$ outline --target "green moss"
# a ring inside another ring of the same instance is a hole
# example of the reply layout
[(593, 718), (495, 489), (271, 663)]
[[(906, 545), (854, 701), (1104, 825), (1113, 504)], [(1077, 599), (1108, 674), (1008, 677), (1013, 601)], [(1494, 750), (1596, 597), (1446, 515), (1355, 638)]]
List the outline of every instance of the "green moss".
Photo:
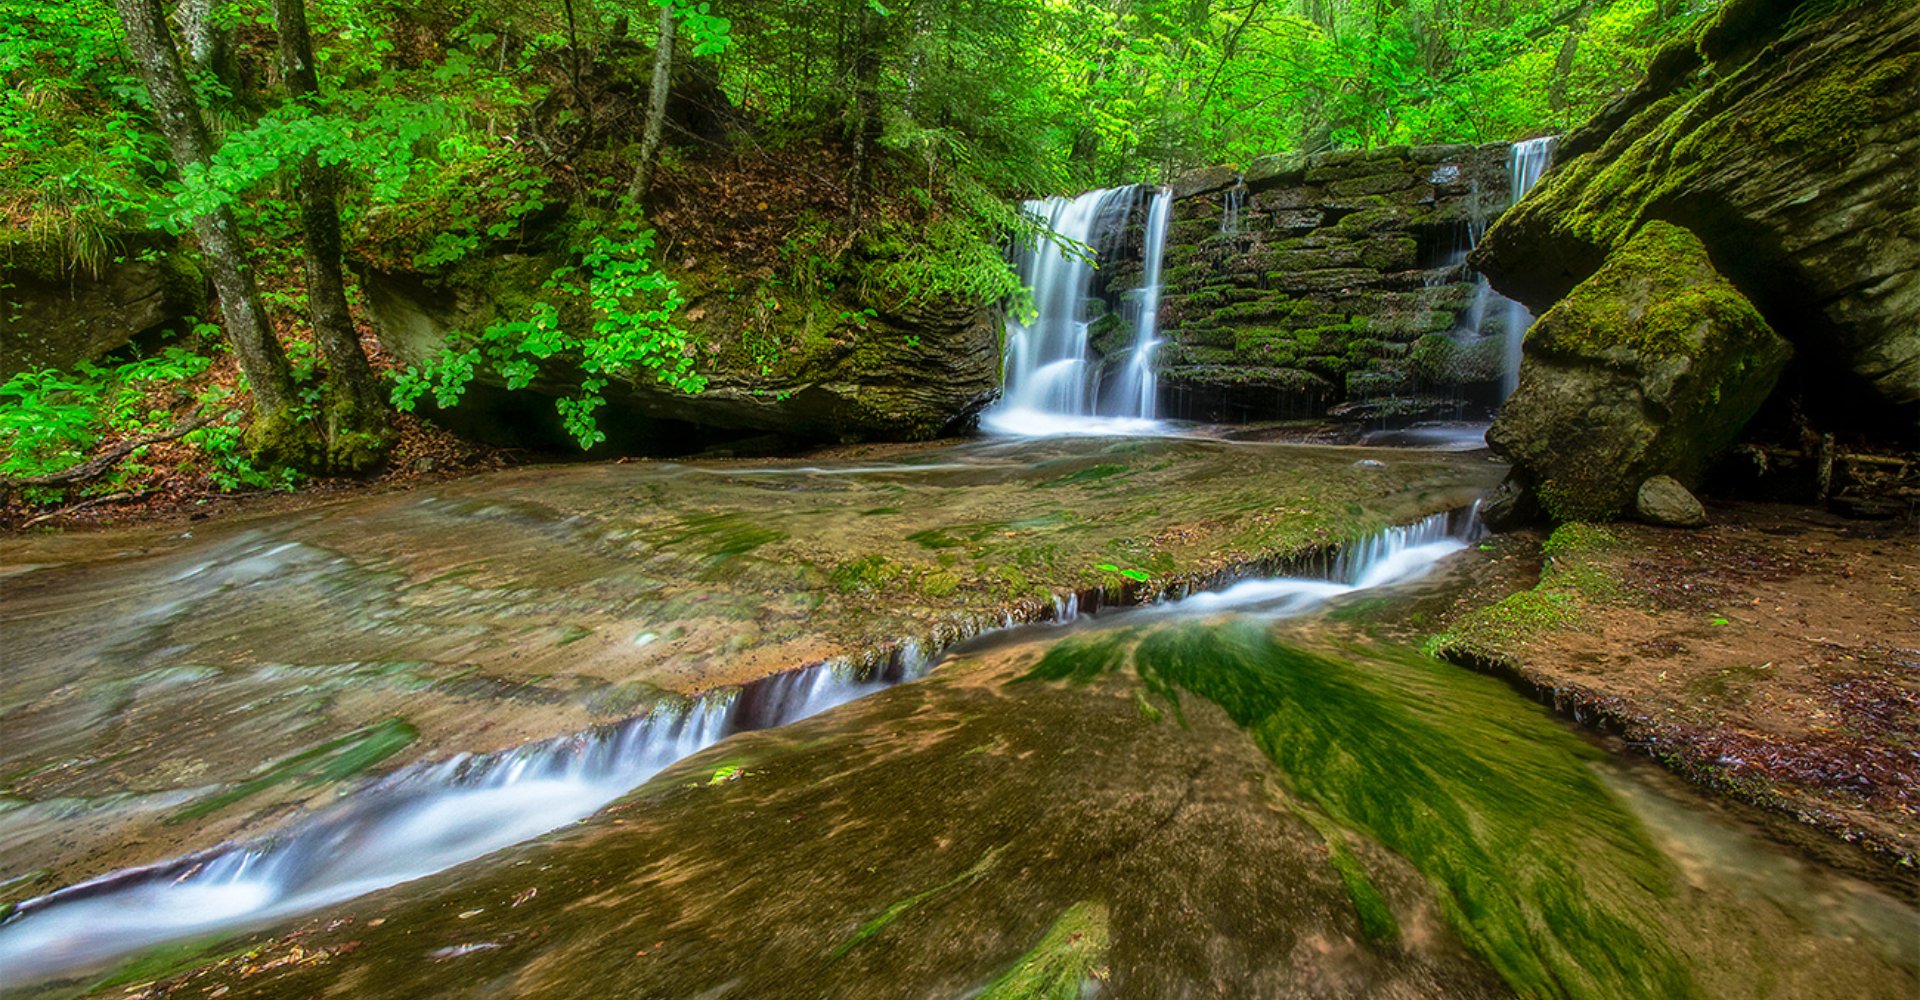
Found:
[[(1591, 997), (1694, 995), (1693, 986), (1658, 917), (1677, 881), (1634, 819), (1586, 767), (1596, 751), (1556, 727), (1541, 712), (1514, 710), (1497, 683), (1407, 662), (1344, 663), (1283, 645), (1256, 622), (1187, 625), (1149, 633), (1132, 653), (1140, 682), (1176, 703), (1183, 692), (1209, 700), (1249, 732), (1284, 777), (1289, 790), (1345, 830), (1375, 839), (1411, 862), (1440, 893), (1443, 911), (1464, 940), (1523, 995)], [(1358, 865), (1335, 861), (1366, 926), (1387, 934), (1391, 914)], [(1070, 672), (1072, 676), (1119, 657), (1084, 646)]]
[(737, 513), (718, 513), (688, 516), (681, 521), (681, 532), (663, 544), (668, 547), (696, 542), (706, 555), (718, 564), (766, 545), (788, 538), (786, 532), (766, 527), (748, 515)]
[(1579, 522), (1561, 524), (1540, 547), (1545, 560), (1540, 581), (1531, 589), (1514, 593), (1490, 606), (1468, 614), (1445, 631), (1428, 639), (1427, 654), (1470, 663), (1512, 663), (1523, 645), (1547, 634), (1576, 626), (1580, 622), (1582, 608), (1606, 601), (1618, 595), (1621, 584), (1591, 558), (1622, 546), (1618, 536), (1601, 526)]
[(1867, 130), (1901, 112), (1920, 80), (1920, 54), (1911, 54), (1863, 68), (1861, 74), (1831, 74), (1822, 77), (1816, 85), (1796, 92), (1792, 100), (1780, 100), (1768, 104), (1765, 113), (1748, 121), (1745, 127), (1755, 140), (1832, 160), (1854, 154)]
[(939, 885), (891, 904), (879, 914), (860, 926), (851, 938), (834, 950), (832, 958), (837, 959), (878, 935), (893, 923), (916, 907), (939, 895), (955, 888), (973, 883), (984, 877), (996, 862), (999, 854), (997, 849), (986, 853), (971, 867)]
[(264, 468), (286, 467), (306, 472), (322, 472), (328, 468), (327, 448), (316, 422), (302, 419), (290, 408), (263, 410), (257, 407), (243, 437), (252, 464)]
[(1751, 303), (1714, 270), (1699, 239), (1686, 229), (1654, 220), (1611, 254), (1603, 267), (1552, 309), (1528, 334), (1528, 344), (1542, 350), (1597, 358), (1624, 351), (1648, 360), (1698, 353), (1713, 330), (1765, 328), (1765, 323)]
[(1090, 987), (1097, 987), (1109, 942), (1107, 908), (1096, 903), (1081, 903), (1070, 908), (1059, 916), (1038, 943), (977, 995), (978, 1000), (1078, 1000), (1087, 995)]
[(254, 777), (231, 788), (193, 803), (175, 813), (168, 821), (180, 822), (199, 818), (279, 784), (295, 782), (305, 786), (315, 786), (343, 780), (376, 765), (414, 742), (419, 733), (411, 724), (397, 718), (355, 731), (264, 766)]
[(923, 593), (931, 597), (944, 597), (952, 594), (957, 591), (961, 583), (961, 579), (957, 574), (950, 572), (938, 572), (923, 577), (920, 582), (920, 588)]
[(867, 594), (878, 593), (905, 571), (882, 555), (873, 554), (836, 566), (829, 574), (829, 579), (835, 589), (842, 593), (853, 594), (858, 593)]

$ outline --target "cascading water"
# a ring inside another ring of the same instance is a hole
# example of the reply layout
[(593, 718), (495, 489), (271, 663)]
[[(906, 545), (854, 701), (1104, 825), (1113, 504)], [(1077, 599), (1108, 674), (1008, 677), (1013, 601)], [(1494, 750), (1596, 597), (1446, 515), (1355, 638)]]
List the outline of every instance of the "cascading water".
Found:
[[(1495, 292), (1483, 276), (1477, 278), (1473, 296), (1453, 335), (1456, 341), (1472, 345), (1494, 335), (1488, 328), (1489, 319), (1497, 319), (1501, 336), (1500, 399), (1504, 400), (1516, 388), (1525, 334), (1534, 318), (1524, 306)], [(1550, 164), (1556, 136), (1520, 141), (1512, 145), (1509, 156), (1511, 207), (1531, 191)], [(1477, 194), (1475, 216), (1465, 225), (1464, 243), (1456, 243), (1454, 251), (1447, 259), (1448, 269), (1462, 265), (1488, 227), (1477, 211)], [(1438, 270), (1433, 274), (1443, 276), (1451, 270)], [(1430, 277), (1430, 284), (1434, 281), (1452, 279)]]
[[(1557, 137), (1549, 136), (1515, 143), (1511, 150), (1511, 181), (1512, 203), (1517, 204), (1535, 185), (1550, 164)], [(1502, 296), (1505, 310), (1504, 325), (1505, 347), (1500, 398), (1504, 399), (1516, 389), (1522, 356), (1524, 337), (1534, 318), (1526, 306)]]
[(1223, 209), (1220, 233), (1229, 235), (1236, 234), (1240, 231), (1241, 220), (1247, 190), (1244, 180), (1244, 175), (1237, 177), (1235, 183), (1223, 193)]
[[(260, 842), (228, 846), (94, 879), (23, 903), (0, 927), (0, 968), (10, 989), (87, 971), (161, 944), (260, 926), (450, 868), (588, 817), (676, 762), (734, 733), (785, 725), (920, 676), (932, 667), (928, 652), (908, 642), (881, 663), (860, 667), (835, 662), (765, 678), (742, 688), (666, 705), (623, 724), (494, 753), (414, 765), (349, 795)], [(1345, 594), (1414, 580), (1467, 544), (1479, 529), (1476, 516), (1437, 514), (1354, 543), (1324, 566), (1325, 576), (1253, 579), (1132, 613), (1161, 614), (1249, 610), (1281, 616), (1303, 613)], [(1076, 601), (1056, 605), (1056, 622), (1080, 618)]]
[(1171, 209), (1171, 191), (1132, 186), (1089, 192), (1072, 199), (1054, 198), (1026, 203), (1025, 210), (1045, 220), (1054, 233), (1088, 247), (1096, 257), (1112, 250), (1113, 235), (1123, 232), (1142, 194), (1151, 191), (1147, 212), (1142, 286), (1126, 303), (1135, 334), (1133, 346), (1111, 385), (1102, 385), (1102, 361), (1089, 344), (1091, 285), (1097, 263), (1043, 240), (1022, 252), (1019, 269), (1023, 282), (1032, 290), (1035, 315), (1030, 324), (1009, 318), (1005, 384), (1002, 401), (982, 417), (991, 432), (1027, 436), (1080, 433), (1140, 433), (1155, 430), (1156, 375), (1153, 363), (1165, 238)]

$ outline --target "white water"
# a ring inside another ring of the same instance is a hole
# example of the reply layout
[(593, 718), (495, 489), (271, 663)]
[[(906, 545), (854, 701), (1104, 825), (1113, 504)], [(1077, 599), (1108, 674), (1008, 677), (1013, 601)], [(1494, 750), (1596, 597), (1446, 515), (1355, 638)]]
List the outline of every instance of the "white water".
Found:
[(788, 724), (925, 673), (929, 660), (910, 643), (889, 666), (862, 671), (832, 663), (772, 677), (742, 689), (664, 706), (620, 725), (481, 756), (468, 755), (406, 768), (258, 843), (233, 845), (151, 866), (118, 872), (27, 902), (0, 930), (0, 984), (19, 985), (99, 967), (154, 945), (267, 923), (438, 872), (584, 819), (676, 762), (736, 732)]
[(1288, 577), (1245, 580), (1218, 591), (1195, 594), (1168, 608), (1185, 613), (1204, 613), (1229, 610), (1256, 610), (1279, 615), (1301, 614), (1338, 597), (1366, 590), (1409, 582), (1425, 575), (1444, 558), (1465, 548), (1478, 528), (1477, 518), (1470, 518), (1465, 530), (1457, 534), (1450, 530), (1451, 516), (1442, 512), (1410, 525), (1390, 528), (1344, 550), (1334, 562), (1326, 578)]
[[(1022, 254), (1019, 268), (1023, 282), (1032, 290), (1035, 315), (1030, 324), (1009, 318), (1005, 384), (1001, 402), (982, 416), (983, 426), (995, 433), (1022, 436), (1077, 434), (1136, 434), (1157, 432), (1154, 363), (1165, 237), (1171, 210), (1171, 191), (1153, 188), (1148, 209), (1142, 286), (1127, 303), (1135, 332), (1134, 344), (1111, 386), (1101, 385), (1103, 363), (1089, 345), (1089, 289), (1098, 263), (1042, 240)], [(1053, 232), (1098, 254), (1107, 236), (1125, 225), (1144, 188), (1135, 186), (1089, 192), (1072, 199), (1052, 198), (1025, 204), (1025, 210), (1045, 220)]]
[(1223, 212), (1220, 233), (1230, 235), (1240, 232), (1241, 221), (1247, 189), (1244, 180), (1244, 175), (1237, 177), (1235, 183), (1223, 193)]
[[(1549, 136), (1515, 143), (1510, 150), (1512, 203), (1517, 204), (1531, 191), (1551, 162), (1553, 149), (1558, 137)], [(1524, 305), (1502, 296), (1505, 312), (1504, 333), (1505, 337), (1501, 395), (1502, 400), (1516, 389), (1522, 356), (1524, 336), (1535, 318)]]
[[(16, 987), (97, 969), (156, 945), (260, 926), (453, 867), (586, 818), (673, 764), (737, 732), (785, 725), (925, 674), (931, 662), (925, 650), (909, 642), (883, 664), (862, 669), (835, 662), (771, 677), (740, 689), (662, 706), (627, 723), (494, 753), (410, 766), (256, 843), (231, 845), (150, 866), (124, 870), (26, 902), (0, 928), (0, 986)], [(1438, 514), (1411, 525), (1391, 528), (1349, 547), (1327, 567), (1327, 578), (1257, 579), (1157, 606), (1145, 613), (1205, 613), (1233, 609), (1281, 615), (1302, 613), (1339, 596), (1413, 580), (1468, 543), (1449, 533), (1450, 515)], [(1077, 598), (1056, 603), (1057, 622), (1079, 618)], [(1478, 521), (1469, 517), (1465, 532), (1471, 538)]]

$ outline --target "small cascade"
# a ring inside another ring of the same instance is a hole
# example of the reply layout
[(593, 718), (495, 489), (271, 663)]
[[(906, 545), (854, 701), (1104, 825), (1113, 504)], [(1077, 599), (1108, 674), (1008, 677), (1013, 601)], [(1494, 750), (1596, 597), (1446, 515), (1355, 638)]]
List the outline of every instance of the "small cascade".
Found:
[[(911, 640), (863, 665), (836, 660), (692, 699), (670, 701), (624, 723), (492, 753), (415, 764), (368, 785), (258, 841), (236, 844), (111, 874), (21, 903), (0, 926), (0, 967), (12, 987), (90, 971), (157, 945), (257, 927), (451, 868), (586, 818), (677, 762), (736, 733), (782, 726), (928, 674), (935, 651)], [(1415, 580), (1478, 535), (1478, 517), (1456, 511), (1393, 527), (1351, 544), (1320, 567), (1323, 575), (1249, 579), (1126, 614), (1202, 614), (1234, 609), (1277, 615), (1303, 614), (1345, 594)], [(1088, 616), (1077, 595), (1065, 595), (1051, 608), (1056, 625)], [(932, 640), (942, 647), (987, 629), (985, 623)]]
[[(1093, 260), (1044, 240), (1022, 251), (1018, 271), (1033, 296), (1035, 314), (1030, 324), (1009, 318), (1003, 398), (982, 420), (989, 431), (1024, 436), (1081, 433), (1140, 433), (1155, 430), (1156, 375), (1153, 363), (1165, 236), (1171, 209), (1170, 190), (1131, 186), (1090, 192), (1071, 199), (1053, 198), (1026, 203), (1025, 210), (1044, 220), (1053, 232), (1090, 250)], [(1101, 258), (1119, 254), (1124, 232), (1143, 195), (1148, 195), (1142, 286), (1124, 305), (1135, 331), (1134, 344), (1111, 384), (1102, 386), (1104, 360), (1092, 349), (1093, 278)]]
[(1247, 189), (1244, 180), (1244, 174), (1236, 177), (1235, 183), (1224, 192), (1222, 221), (1219, 231), (1223, 234), (1237, 234), (1241, 227), (1241, 221)]
[[(1500, 399), (1504, 400), (1516, 387), (1524, 337), (1534, 318), (1523, 305), (1493, 291), (1485, 277), (1477, 277), (1473, 297), (1452, 336), (1463, 344), (1476, 344), (1495, 334), (1487, 325), (1497, 321), (1500, 337)], [(1509, 154), (1511, 200), (1508, 207), (1519, 202), (1538, 182), (1550, 163), (1557, 137), (1546, 137), (1514, 143)], [(1454, 252), (1446, 258), (1448, 269), (1464, 264), (1469, 253), (1484, 235), (1488, 225), (1476, 209), (1475, 215), (1467, 223), (1463, 231), (1464, 245), (1456, 244)], [(1428, 278), (1430, 285), (1444, 281), (1448, 270), (1436, 269)]]
[(156, 944), (262, 924), (432, 874), (586, 818), (669, 766), (738, 732), (785, 725), (925, 674), (930, 658), (911, 641), (880, 663), (857, 667), (835, 661), (769, 677), (740, 688), (667, 704), (621, 724), (483, 755), (466, 755), (407, 767), (259, 842), (230, 845), (146, 867), (124, 870), (23, 903), (0, 929), (0, 968), (16, 983), (94, 966)]
[[(1527, 140), (1514, 144), (1511, 151), (1511, 181), (1512, 201), (1515, 205), (1531, 191), (1550, 164), (1557, 137), (1550, 136)], [(1525, 333), (1535, 319), (1523, 304), (1501, 296), (1505, 308), (1504, 327), (1505, 345), (1501, 392), (1502, 400), (1511, 395), (1517, 385)]]

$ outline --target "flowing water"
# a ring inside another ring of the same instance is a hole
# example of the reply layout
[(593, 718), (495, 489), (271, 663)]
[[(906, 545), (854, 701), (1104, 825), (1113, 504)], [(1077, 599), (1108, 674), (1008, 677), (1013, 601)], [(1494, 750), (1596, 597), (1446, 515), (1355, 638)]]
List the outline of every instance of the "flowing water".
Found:
[(98, 970), (171, 940), (220, 954), (233, 934), (323, 913), (304, 935), (198, 974), (250, 995), (600, 995), (612, 981), (657, 996), (876, 996), (1188, 995), (1209, 981), (1239, 995), (1274, 995), (1305, 983), (1310, 993), (1400, 996), (1905, 997), (1920, 980), (1920, 918), (1910, 906), (1781, 851), (1663, 775), (1611, 758), (1499, 683), (1374, 641), (1357, 621), (1397, 619), (1446, 593), (1449, 563), (1475, 542), (1478, 522), (1464, 509), (1387, 529), (1288, 575), (1250, 578), (1138, 608), (1086, 614), (1067, 602), (1051, 624), (1001, 628), (934, 656), (910, 646), (871, 662), (826, 664), (692, 699), (669, 699), (624, 723), (507, 750), (409, 766), (261, 839), (94, 880), (21, 905), (0, 929), (0, 966), (8, 988), (97, 982)]
[[(166, 942), (267, 923), (443, 870), (587, 817), (676, 762), (737, 733), (786, 725), (925, 674), (929, 657), (910, 645), (880, 664), (829, 663), (768, 678), (740, 688), (666, 704), (620, 725), (481, 756), (466, 756), (409, 767), (263, 840), (118, 872), (21, 904), (0, 930), (0, 967), (10, 981), (29, 983), (68, 971), (88, 969)], [(1327, 568), (1327, 578), (1253, 579), (1166, 606), (1170, 611), (1253, 607), (1293, 613), (1345, 594), (1417, 578), (1464, 545), (1476, 522), (1441, 513), (1379, 534), (1342, 552)], [(1063, 605), (1056, 613), (1060, 625), (1079, 619), (1077, 606)]]
[[(1550, 164), (1557, 137), (1549, 136), (1514, 143), (1511, 153), (1511, 181), (1512, 201), (1516, 204), (1531, 191)], [(1534, 318), (1524, 305), (1501, 295), (1500, 300), (1505, 313), (1503, 328), (1505, 343), (1501, 396), (1504, 400), (1517, 387), (1524, 337)]]
[[(1024, 208), (1070, 244), (1065, 248), (1045, 239), (1022, 251), (1017, 269), (1031, 292), (1035, 311), (1030, 323), (1009, 317), (1004, 397), (982, 417), (983, 426), (995, 433), (1022, 436), (1065, 434), (1136, 434), (1157, 431), (1154, 360), (1165, 237), (1171, 210), (1170, 190), (1131, 186), (1027, 203)], [(1114, 263), (1125, 252), (1122, 238), (1143, 196), (1147, 201), (1141, 287), (1128, 295), (1121, 312), (1133, 330), (1132, 346), (1109, 379), (1112, 359), (1100, 357), (1089, 337), (1104, 301), (1092, 293), (1097, 268)]]

